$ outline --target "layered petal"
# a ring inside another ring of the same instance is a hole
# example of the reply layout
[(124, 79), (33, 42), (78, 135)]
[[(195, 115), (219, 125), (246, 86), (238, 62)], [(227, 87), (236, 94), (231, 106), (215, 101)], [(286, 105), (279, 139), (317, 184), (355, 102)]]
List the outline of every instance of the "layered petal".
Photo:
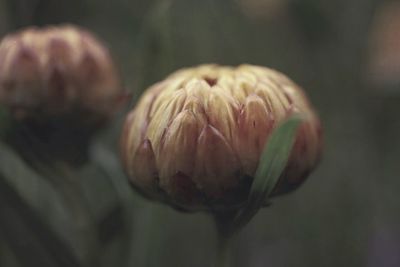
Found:
[[(169, 181), (168, 180), (176, 173), (181, 172), (190, 176), (193, 172), (194, 160), (193, 155), (195, 154), (197, 146), (197, 138), (204, 122), (198, 121), (195, 115), (191, 111), (186, 110), (177, 115), (177, 116), (173, 121), (166, 132), (160, 152), (158, 155), (158, 165), (160, 172), (160, 176), (162, 185), (167, 185)], [(175, 155), (172, 158), (171, 155)]]
[(157, 154), (160, 152), (161, 147), (160, 145), (169, 125), (174, 119), (181, 111), (184, 105), (186, 98), (186, 94), (183, 90), (179, 90), (174, 92), (170, 93), (170, 100), (168, 101), (154, 103), (151, 108), (148, 119), (149, 123), (146, 133), (147, 138), (152, 142), (154, 150)]
[(223, 136), (217, 129), (210, 125), (206, 125), (203, 129), (200, 134), (198, 141), (198, 147), (195, 156), (195, 165), (193, 177), (194, 180), (201, 190), (209, 197), (213, 199), (217, 199), (223, 197), (225, 193), (237, 185), (240, 178), (238, 174), (240, 170), (239, 160), (235, 154), (233, 149)]
[(0, 101), (4, 104), (10, 106), (20, 119), (21, 118), (29, 114), (29, 110), (38, 106), (43, 100), (43, 94), (42, 88), (43, 82), (38, 60), (37, 56), (35, 54), (31, 49), (24, 47), (19, 47), (13, 57), (8, 66), (4, 67), (3, 79), (0, 86), (1, 96)]
[(232, 143), (233, 137), (235, 134), (237, 125), (236, 120), (238, 111), (238, 107), (236, 104), (234, 99), (229, 95), (221, 90), (215, 89), (217, 90), (212, 90), (209, 95), (205, 107), (205, 111), (209, 121), (210, 126), (211, 125), (219, 131), (229, 143)]
[(274, 124), (274, 119), (271, 114), (267, 110), (263, 101), (259, 96), (252, 94), (246, 98), (246, 101), (239, 115), (238, 122), (238, 128), (236, 140), (236, 148), (239, 152), (238, 154), (245, 173), (248, 175), (253, 176), (257, 168), (260, 156), (265, 144)]
[(133, 157), (128, 163), (128, 173), (129, 177), (133, 178), (133, 182), (143, 191), (147, 194), (155, 196), (154, 190), (155, 190), (158, 180), (158, 173), (156, 165), (155, 156), (153, 151), (151, 142), (146, 138), (139, 146), (135, 152)]
[(176, 117), (168, 128), (168, 129), (163, 140), (162, 147), (159, 154), (158, 153), (157, 162), (160, 179), (160, 186), (166, 191), (173, 196), (179, 197), (178, 193), (182, 191), (180, 185), (187, 187), (191, 186), (196, 187), (191, 180), (193, 173), (195, 160), (194, 156), (198, 147), (197, 141), (199, 134), (205, 123), (205, 119), (199, 114), (194, 114), (191, 110), (186, 110), (178, 114)]

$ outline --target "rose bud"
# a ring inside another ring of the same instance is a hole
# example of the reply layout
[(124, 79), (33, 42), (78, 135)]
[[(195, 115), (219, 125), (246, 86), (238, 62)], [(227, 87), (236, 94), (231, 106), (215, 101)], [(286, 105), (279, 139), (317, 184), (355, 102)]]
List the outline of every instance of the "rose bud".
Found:
[(28, 28), (4, 37), (0, 44), (0, 105), (7, 109), (11, 118), (28, 130), (30, 136), (36, 136), (43, 144), (56, 146), (60, 153), (74, 146), (85, 145), (93, 133), (112, 117), (119, 107), (124, 96), (116, 69), (108, 50), (88, 31), (70, 25), (39, 28)]
[(150, 198), (164, 201), (178, 208), (189, 211), (200, 210), (227, 210), (239, 207), (246, 201), (253, 178), (257, 169), (262, 151), (272, 132), (277, 126), (291, 115), (302, 114), (304, 120), (299, 127), (287, 165), (272, 194), (277, 195), (291, 191), (301, 184), (318, 161), (321, 153), (321, 129), (319, 120), (301, 88), (281, 73), (264, 67), (243, 65), (236, 68), (213, 65), (204, 65), (198, 67), (180, 70), (148, 89), (140, 99), (136, 107), (127, 117), (121, 140), (121, 154), (126, 171), (134, 187)]

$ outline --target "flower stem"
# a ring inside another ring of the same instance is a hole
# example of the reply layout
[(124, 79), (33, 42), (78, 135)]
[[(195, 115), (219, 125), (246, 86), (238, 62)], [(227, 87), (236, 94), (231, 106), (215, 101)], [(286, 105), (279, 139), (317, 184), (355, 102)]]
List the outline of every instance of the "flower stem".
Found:
[(231, 238), (219, 233), (218, 238), (218, 250), (216, 267), (229, 267), (230, 265), (230, 244)]
[(218, 247), (216, 263), (216, 267), (230, 267), (231, 265), (230, 257), (231, 255), (230, 251), (230, 247), (234, 233), (232, 230), (232, 221), (236, 213), (234, 210), (230, 212), (222, 212), (214, 213), (214, 220), (215, 220), (218, 237)]

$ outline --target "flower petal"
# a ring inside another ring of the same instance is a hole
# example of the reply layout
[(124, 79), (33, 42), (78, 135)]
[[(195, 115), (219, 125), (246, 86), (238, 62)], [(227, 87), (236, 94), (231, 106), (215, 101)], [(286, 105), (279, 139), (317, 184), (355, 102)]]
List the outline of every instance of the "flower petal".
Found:
[(155, 161), (155, 156), (153, 151), (151, 142), (146, 138), (139, 146), (134, 155), (131, 161), (128, 162), (127, 169), (128, 174), (134, 183), (146, 193), (151, 195), (155, 188), (157, 184), (158, 174)]
[(149, 116), (149, 124), (146, 132), (146, 136), (151, 140), (155, 153), (158, 154), (160, 150), (160, 145), (169, 125), (175, 117), (176, 115), (180, 113), (182, 109), (185, 102), (186, 96), (185, 91), (181, 90), (176, 90), (178, 91), (171, 92), (169, 101), (155, 103), (151, 109)]
[(255, 172), (258, 165), (259, 159), (264, 147), (265, 143), (274, 123), (274, 120), (270, 113), (266, 109), (264, 101), (258, 96), (253, 94), (247, 97), (246, 102), (240, 113), (238, 120), (238, 129), (236, 143), (237, 151), (239, 151), (239, 158), (246, 174), (250, 176), (254, 175)]
[(212, 90), (209, 95), (208, 100), (205, 107), (205, 111), (207, 116), (209, 120), (209, 124), (218, 130), (225, 138), (229, 143), (232, 143), (233, 137), (235, 135), (236, 127), (236, 121), (238, 109), (234, 99), (228, 94), (223, 92), (217, 85), (216, 88)]
[(238, 183), (240, 178), (238, 174), (239, 162), (231, 146), (226, 141), (222, 134), (215, 128), (210, 125), (208, 125), (203, 128), (198, 140), (198, 147), (195, 156), (195, 163), (194, 176), (193, 178), (196, 183), (208, 197), (215, 198), (220, 198), (231, 189), (235, 187)]
[(157, 164), (159, 168), (160, 180), (160, 184), (168, 193), (173, 193), (174, 189), (168, 185), (175, 183), (171, 180), (177, 173), (181, 173), (188, 177), (192, 176), (194, 165), (194, 156), (197, 146), (197, 139), (202, 128), (205, 122), (205, 119), (199, 118), (193, 112), (186, 110), (179, 114), (173, 121), (166, 132), (160, 152), (157, 158)]

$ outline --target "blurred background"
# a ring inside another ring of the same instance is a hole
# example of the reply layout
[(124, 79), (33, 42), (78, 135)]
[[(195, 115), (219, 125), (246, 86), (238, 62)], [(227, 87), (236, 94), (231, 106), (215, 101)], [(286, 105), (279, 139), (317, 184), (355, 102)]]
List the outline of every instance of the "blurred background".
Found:
[[(323, 161), (305, 184), (294, 193), (274, 199), (271, 207), (261, 210), (246, 228), (235, 238), (232, 248), (232, 266), (270, 267), (349, 266), (385, 267), (400, 266), (400, 163), (400, 25), (400, 5), (399, 1), (369, 0), (158, 0), (0, 0), (0, 37), (26, 26), (71, 23), (83, 26), (94, 32), (110, 49), (119, 67), (125, 86), (133, 95), (132, 107), (145, 88), (178, 68), (207, 63), (234, 65), (248, 63), (272, 67), (286, 74), (303, 87), (319, 113), (324, 126), (325, 146)], [(119, 165), (117, 144), (126, 108), (105, 131), (100, 134), (92, 147), (90, 163), (76, 170), (65, 170), (70, 179), (62, 179), (32, 170), (14, 151), (0, 150), (0, 187), (7, 190), (0, 191), (0, 266), (212, 266), (216, 255), (216, 232), (212, 220), (205, 214), (184, 214), (163, 205), (147, 201), (131, 190)]]

